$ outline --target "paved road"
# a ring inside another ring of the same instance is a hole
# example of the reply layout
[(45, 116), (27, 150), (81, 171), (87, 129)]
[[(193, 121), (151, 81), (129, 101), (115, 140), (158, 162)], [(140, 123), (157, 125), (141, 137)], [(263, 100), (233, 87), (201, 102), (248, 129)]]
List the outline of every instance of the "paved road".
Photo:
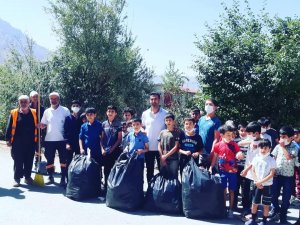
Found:
[[(236, 218), (232, 220), (226, 219), (222, 220), (204, 221), (188, 219), (183, 216), (172, 216), (155, 214), (140, 210), (136, 212), (123, 212), (109, 208), (98, 198), (83, 202), (72, 201), (64, 196), (64, 189), (54, 185), (43, 187), (28, 186), (23, 183), (21, 187), (17, 188), (12, 187), (13, 176), (12, 169), (12, 160), (10, 156), (10, 150), (5, 146), (3, 142), (0, 142), (0, 224), (5, 225), (66, 225), (108, 224), (119, 225), (172, 225), (180, 225), (187, 224), (191, 225), (221, 224), (230, 224), (239, 225), (243, 224), (239, 218), (237, 213), (235, 214)], [(289, 215), (290, 221), (294, 221), (298, 216), (298, 211), (295, 209), (291, 209)], [(54, 181), (59, 182), (59, 177), (56, 177)]]

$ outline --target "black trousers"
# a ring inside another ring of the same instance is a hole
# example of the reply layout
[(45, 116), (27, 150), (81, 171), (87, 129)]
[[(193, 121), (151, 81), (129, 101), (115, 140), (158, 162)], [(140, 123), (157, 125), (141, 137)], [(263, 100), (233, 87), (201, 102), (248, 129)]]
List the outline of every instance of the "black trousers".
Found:
[(70, 164), (74, 156), (75, 155), (80, 154), (80, 150), (79, 143), (78, 144), (72, 143), (70, 145), (71, 149), (70, 150), (66, 150), (66, 155), (67, 169)]
[(149, 183), (153, 177), (154, 176), (154, 172), (155, 160), (155, 158), (158, 166), (159, 171), (160, 169), (160, 156), (158, 151), (149, 151), (145, 153), (145, 159), (147, 171), (147, 182)]
[(54, 167), (54, 163), (56, 150), (58, 151), (61, 170), (61, 172), (62, 176), (66, 176), (66, 152), (66, 145), (65, 141), (45, 141), (45, 156), (47, 160), (47, 164), (46, 166), (48, 174), (51, 176), (53, 175), (55, 169)]
[(11, 151), (11, 155), (14, 161), (13, 170), (14, 168), (14, 179), (19, 179), (23, 178), (24, 175), (25, 177), (26, 178), (30, 178), (32, 169), (33, 162), (35, 151), (35, 143), (33, 142), (27, 142), (17, 141), (17, 140), (13, 142)]

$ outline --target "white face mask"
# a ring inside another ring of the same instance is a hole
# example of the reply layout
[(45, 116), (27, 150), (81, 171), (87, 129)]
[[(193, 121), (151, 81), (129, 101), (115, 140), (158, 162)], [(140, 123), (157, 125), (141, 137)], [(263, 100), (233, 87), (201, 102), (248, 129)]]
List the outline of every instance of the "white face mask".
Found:
[(228, 140), (225, 138), (223, 138), (223, 141), (226, 143), (230, 143), (231, 141), (232, 140)]
[(188, 133), (192, 133), (194, 130), (194, 128), (190, 130), (185, 129), (185, 132)]
[(214, 113), (214, 109), (213, 106), (209, 105), (205, 105), (205, 110), (207, 113), (208, 114), (212, 113), (213, 111)]
[(265, 154), (261, 154), (259, 151), (259, 156), (264, 159), (271, 154), (269, 153), (271, 152), (269, 152)]
[(253, 141), (257, 138), (252, 136), (253, 135), (247, 135), (247, 139), (251, 141)]
[(80, 107), (72, 107), (71, 109), (74, 113), (78, 113), (80, 111)]
[(266, 128), (261, 128), (261, 133), (264, 133), (268, 130)]
[(284, 139), (284, 145), (289, 145), (290, 143), (291, 142), (286, 139)]

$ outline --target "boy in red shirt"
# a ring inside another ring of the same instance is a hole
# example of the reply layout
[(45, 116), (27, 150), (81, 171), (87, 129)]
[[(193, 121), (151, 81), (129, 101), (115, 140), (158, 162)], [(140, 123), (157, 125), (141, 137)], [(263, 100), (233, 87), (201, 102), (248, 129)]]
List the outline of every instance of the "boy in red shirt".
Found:
[(222, 140), (215, 145), (213, 149), (213, 157), (211, 165), (208, 171), (212, 172), (212, 168), (214, 167), (217, 160), (218, 159), (219, 170), (223, 187), (224, 187), (224, 201), (226, 206), (226, 190), (228, 187), (229, 193), (229, 205), (228, 218), (233, 218), (233, 213), (234, 193), (237, 187), (237, 173), (238, 169), (237, 164), (237, 159), (242, 160), (244, 156), (239, 147), (233, 140), (233, 135), (234, 129), (232, 126), (224, 125), (219, 129), (222, 139)]

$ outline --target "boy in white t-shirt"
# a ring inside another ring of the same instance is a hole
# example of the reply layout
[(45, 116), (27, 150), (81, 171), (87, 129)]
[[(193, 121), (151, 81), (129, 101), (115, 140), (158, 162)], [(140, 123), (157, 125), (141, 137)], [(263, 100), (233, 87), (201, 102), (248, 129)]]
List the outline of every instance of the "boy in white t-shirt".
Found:
[(257, 225), (256, 221), (258, 205), (263, 204), (263, 220), (258, 225), (267, 225), (267, 218), (269, 213), (269, 209), (272, 201), (272, 196), (271, 187), (273, 183), (273, 177), (275, 173), (276, 163), (275, 159), (270, 156), (271, 144), (269, 140), (263, 139), (258, 145), (259, 150), (259, 154), (255, 156), (251, 163), (252, 167), (248, 167), (252, 170), (253, 181), (251, 185), (251, 189), (253, 190), (252, 209), (251, 210), (252, 218), (244, 224), (247, 225)]

